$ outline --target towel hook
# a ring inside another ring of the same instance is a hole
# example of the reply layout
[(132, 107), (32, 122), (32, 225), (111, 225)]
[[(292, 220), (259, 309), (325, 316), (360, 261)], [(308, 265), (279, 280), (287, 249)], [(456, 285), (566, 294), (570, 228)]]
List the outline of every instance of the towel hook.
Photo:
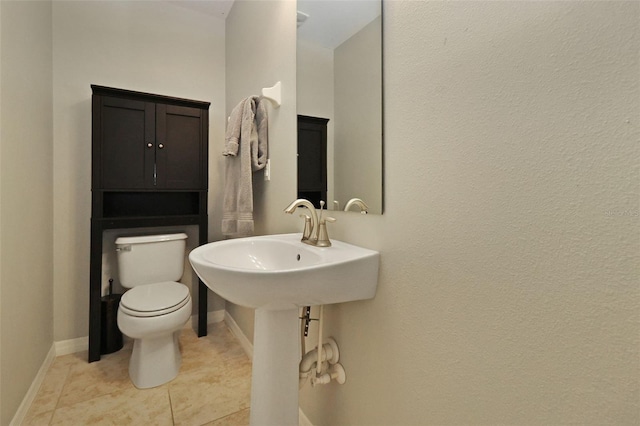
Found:
[(279, 81), (272, 87), (262, 89), (262, 98), (266, 99), (272, 102), (274, 108), (280, 107), (281, 103), (281, 82)]

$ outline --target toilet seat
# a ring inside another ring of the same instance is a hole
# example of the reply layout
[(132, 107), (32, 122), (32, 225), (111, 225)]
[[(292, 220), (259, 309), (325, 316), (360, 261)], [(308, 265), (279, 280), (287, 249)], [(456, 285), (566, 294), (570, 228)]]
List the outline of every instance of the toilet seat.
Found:
[(186, 305), (190, 300), (189, 290), (184, 284), (170, 281), (143, 285), (135, 287), (129, 290), (122, 296), (119, 309), (125, 314), (137, 317), (152, 317), (164, 315), (175, 311)]

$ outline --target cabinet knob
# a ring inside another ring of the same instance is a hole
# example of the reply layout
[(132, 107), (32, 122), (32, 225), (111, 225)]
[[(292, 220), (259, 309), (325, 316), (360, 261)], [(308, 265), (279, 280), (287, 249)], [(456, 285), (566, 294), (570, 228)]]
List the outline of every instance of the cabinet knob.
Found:
[(164, 147), (164, 146), (161, 142), (158, 146), (159, 149), (163, 149)]
[(150, 148), (154, 147), (153, 146), (153, 143), (147, 143), (147, 147)]

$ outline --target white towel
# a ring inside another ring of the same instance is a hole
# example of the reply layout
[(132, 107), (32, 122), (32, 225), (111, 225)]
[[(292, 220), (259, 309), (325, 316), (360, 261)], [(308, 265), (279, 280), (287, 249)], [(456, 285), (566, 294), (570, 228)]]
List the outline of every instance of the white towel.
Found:
[(225, 159), (225, 173), (222, 226), (222, 234), (227, 236), (240, 237), (254, 235), (252, 173), (265, 167), (268, 153), (268, 117), (265, 102), (254, 96), (242, 100), (233, 110), (230, 117), (225, 138), (225, 148), (223, 152)]

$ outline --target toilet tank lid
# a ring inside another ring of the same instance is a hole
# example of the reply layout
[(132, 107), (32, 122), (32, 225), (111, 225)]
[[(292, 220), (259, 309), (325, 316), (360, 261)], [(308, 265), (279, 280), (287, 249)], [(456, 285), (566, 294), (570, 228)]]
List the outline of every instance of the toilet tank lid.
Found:
[(122, 237), (117, 238), (115, 242), (116, 245), (141, 244), (146, 243), (162, 242), (169, 241), (187, 239), (187, 235), (184, 233), (179, 233), (175, 234), (149, 235), (138, 236)]

